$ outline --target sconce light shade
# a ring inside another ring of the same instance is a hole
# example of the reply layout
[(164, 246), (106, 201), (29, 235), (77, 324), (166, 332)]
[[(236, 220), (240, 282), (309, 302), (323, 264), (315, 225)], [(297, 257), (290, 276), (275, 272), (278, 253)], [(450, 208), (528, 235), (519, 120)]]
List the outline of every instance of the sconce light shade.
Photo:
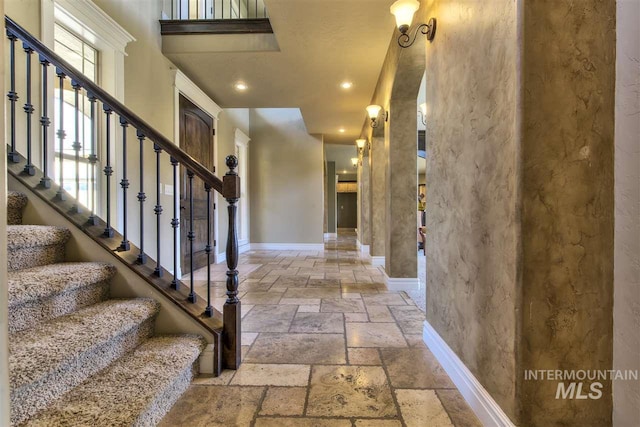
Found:
[(392, 4), (390, 8), (390, 11), (395, 17), (398, 28), (403, 34), (407, 32), (412, 22), (414, 14), (419, 8), (420, 4), (418, 0), (398, 0)]
[(382, 108), (381, 106), (377, 105), (370, 105), (366, 107), (370, 120), (376, 120)]
[(351, 158), (351, 162), (354, 167), (356, 167), (358, 163), (358, 158)]
[(361, 150), (363, 149), (366, 143), (366, 139), (357, 139), (356, 142), (357, 148)]

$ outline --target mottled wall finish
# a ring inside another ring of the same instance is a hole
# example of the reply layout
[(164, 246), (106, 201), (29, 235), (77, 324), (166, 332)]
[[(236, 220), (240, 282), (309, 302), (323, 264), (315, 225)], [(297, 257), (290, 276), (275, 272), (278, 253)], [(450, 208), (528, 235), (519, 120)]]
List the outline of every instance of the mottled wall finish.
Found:
[[(615, 231), (614, 284), (614, 336), (613, 361), (614, 369), (632, 369), (640, 371), (640, 245), (640, 61), (640, 3), (636, 0), (618, 0), (616, 18), (616, 94), (615, 117)], [(613, 425), (620, 426), (640, 425), (640, 381), (613, 381)]]
[(384, 135), (379, 135), (378, 130), (383, 134), (383, 129), (377, 128), (371, 139), (370, 167), (371, 171), (371, 237), (370, 256), (385, 256), (386, 222), (386, 156), (384, 146)]
[(518, 228), (516, 215), (517, 193), (516, 86), (517, 82), (516, 3), (512, 0), (493, 0), (479, 2), (475, 0), (436, 0), (427, 2), (428, 15), (439, 19), (434, 43), (426, 43), (427, 154), (427, 319), (509, 416), (515, 420), (517, 414), (515, 381), (516, 369), (515, 341), (516, 329)]
[(370, 245), (371, 241), (371, 208), (370, 204), (371, 192), (371, 175), (369, 158), (370, 154), (368, 147), (365, 146), (362, 155), (358, 157), (361, 163), (359, 167), (359, 180), (358, 178), (360, 193), (359, 208), (361, 213), (359, 216), (360, 221), (359, 230), (360, 234), (359, 238), (361, 243), (364, 245)]
[[(552, 2), (534, 0), (524, 2), (524, 15), (522, 181), (522, 242), (523, 256), (521, 369), (610, 369), (612, 365), (613, 239), (613, 193), (615, 38), (615, 0), (556, 0)], [(601, 399), (555, 399), (557, 383), (553, 381), (521, 381), (522, 424), (529, 426), (568, 425), (606, 426), (611, 424), (611, 386), (606, 382)]]

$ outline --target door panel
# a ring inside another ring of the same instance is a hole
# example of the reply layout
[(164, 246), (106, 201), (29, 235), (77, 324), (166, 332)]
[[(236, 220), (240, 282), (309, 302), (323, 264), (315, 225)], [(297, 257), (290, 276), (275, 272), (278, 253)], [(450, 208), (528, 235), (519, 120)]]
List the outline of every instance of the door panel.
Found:
[(348, 228), (355, 229), (357, 226), (357, 193), (337, 193), (338, 210), (337, 227), (340, 228)]
[[(214, 172), (213, 163), (213, 119), (187, 99), (180, 95), (180, 147), (210, 170)], [(193, 225), (195, 238), (193, 255), (194, 269), (198, 269), (207, 265), (207, 258), (205, 250), (207, 242), (207, 217), (206, 194), (203, 181), (196, 176), (193, 180)], [(181, 269), (183, 274), (190, 272), (190, 243), (188, 239), (188, 234), (190, 227), (190, 218), (189, 181), (186, 168), (181, 167), (180, 209), (181, 261)], [(213, 233), (213, 221), (210, 228)], [(211, 222), (213, 219), (213, 208), (212, 213)]]

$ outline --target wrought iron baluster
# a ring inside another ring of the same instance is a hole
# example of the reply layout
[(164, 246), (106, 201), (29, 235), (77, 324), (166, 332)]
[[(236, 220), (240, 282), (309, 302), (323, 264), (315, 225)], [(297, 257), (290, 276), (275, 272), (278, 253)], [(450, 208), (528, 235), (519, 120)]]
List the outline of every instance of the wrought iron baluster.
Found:
[(113, 169), (111, 165), (111, 115), (113, 112), (109, 106), (103, 104), (103, 109), (106, 118), (105, 122), (106, 130), (106, 142), (105, 165), (104, 170), (106, 185), (106, 227), (102, 236), (110, 238), (114, 236), (114, 231), (111, 226), (111, 177), (113, 173)]
[(74, 206), (74, 210), (77, 214), (81, 212), (79, 197), (80, 189), (80, 171), (79, 167), (80, 163), (80, 150), (82, 149), (82, 145), (80, 142), (80, 116), (79, 93), (81, 87), (79, 83), (73, 80), (72, 81), (72, 87), (74, 90), (74, 105), (75, 111), (74, 122), (75, 140), (73, 143), (73, 148), (75, 152), (75, 195), (76, 201)]
[(35, 176), (35, 168), (32, 162), (32, 116), (34, 109), (32, 102), (32, 75), (31, 68), (33, 49), (25, 43), (23, 43), (23, 48), (26, 54), (26, 102), (23, 108), (26, 114), (26, 122), (27, 130), (26, 128), (27, 150), (27, 161), (24, 167), (24, 172), (31, 176)]
[(177, 172), (178, 161), (172, 157), (171, 161), (173, 177), (173, 217), (171, 221), (171, 225), (173, 229), (173, 275), (174, 277), (170, 285), (175, 289), (179, 289), (180, 281), (178, 277), (178, 249), (177, 245), (178, 235), (178, 229), (180, 225), (180, 221), (178, 215), (178, 205), (177, 182)]
[(140, 205), (139, 212), (140, 242), (140, 250), (137, 259), (137, 264), (146, 264), (147, 257), (144, 251), (144, 203), (146, 199), (146, 195), (144, 191), (144, 144), (145, 136), (141, 131), (137, 130), (136, 134), (139, 141), (139, 191), (137, 197)]
[(120, 117), (120, 124), (122, 128), (122, 145), (123, 149), (122, 176), (120, 184), (122, 189), (123, 199), (123, 239), (118, 249), (120, 251), (126, 251), (130, 250), (130, 244), (127, 237), (127, 226), (128, 222), (127, 211), (127, 191), (129, 186), (129, 182), (127, 178), (127, 134), (128, 122), (122, 117)]
[(189, 230), (187, 236), (189, 241), (190, 267), (190, 292), (188, 298), (189, 302), (196, 303), (197, 297), (194, 291), (194, 242), (195, 238), (194, 225), (194, 209), (193, 186), (194, 173), (188, 169), (187, 173), (188, 179), (189, 209)]
[(89, 206), (91, 214), (90, 215), (88, 221), (91, 225), (98, 225), (98, 218), (96, 214), (96, 178), (95, 170), (97, 161), (96, 138), (96, 97), (91, 93), (87, 93), (87, 96), (90, 103), (90, 152), (88, 159), (90, 166), (90, 180), (89, 195), (90, 199)]
[(16, 91), (15, 78), (15, 44), (18, 39), (16, 36), (9, 31), (7, 31), (7, 36), (10, 41), (10, 89), (7, 95), (10, 102), (10, 149), (8, 153), (8, 161), (14, 163), (19, 163), (19, 156), (16, 150), (16, 103), (19, 98)]
[(40, 63), (42, 66), (42, 114), (40, 119), (40, 123), (42, 130), (42, 167), (43, 175), (40, 181), (40, 185), (44, 188), (50, 188), (51, 182), (48, 173), (48, 129), (50, 125), (50, 120), (48, 116), (48, 70), (49, 62), (41, 56), (40, 59)]
[(238, 244), (236, 215), (239, 196), (239, 178), (236, 171), (238, 160), (235, 156), (231, 155), (226, 157), (226, 165), (230, 168), (224, 178), (225, 187), (229, 186), (235, 189), (235, 194), (224, 194), (228, 204), (228, 232), (226, 249), (227, 273), (226, 287), (227, 291), (227, 299), (223, 307), (223, 332), (222, 336), (224, 365), (230, 369), (237, 369), (241, 362), (241, 304), (238, 298), (238, 273), (237, 269), (238, 259)]
[(205, 310), (205, 314), (210, 317), (214, 316), (213, 315), (213, 308), (211, 305), (211, 251), (212, 253), (211, 237), (211, 186), (205, 183), (205, 189), (207, 196), (207, 244), (205, 248), (205, 251), (207, 255), (207, 306)]
[(156, 154), (156, 204), (154, 208), (154, 212), (156, 216), (156, 265), (154, 273), (157, 277), (163, 277), (163, 271), (161, 267), (161, 216), (163, 211), (161, 203), (161, 186), (160, 181), (161, 165), (160, 163), (162, 150), (159, 145), (154, 143), (154, 151)]
[(56, 71), (59, 81), (59, 127), (57, 134), (59, 141), (59, 188), (56, 196), (58, 200), (62, 201), (66, 200), (66, 197), (64, 189), (64, 142), (66, 135), (64, 128), (64, 87), (65, 75), (61, 69), (57, 68)]

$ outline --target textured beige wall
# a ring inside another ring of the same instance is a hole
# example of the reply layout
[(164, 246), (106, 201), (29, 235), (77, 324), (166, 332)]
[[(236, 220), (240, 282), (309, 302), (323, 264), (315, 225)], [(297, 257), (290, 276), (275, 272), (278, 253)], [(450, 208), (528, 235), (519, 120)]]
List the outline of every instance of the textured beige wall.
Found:
[[(541, 1), (524, 1), (522, 164), (522, 262), (521, 369), (612, 369), (613, 244), (614, 215), (613, 194), (615, 39), (615, 0), (580, 0), (578, 9), (573, 0), (557, 0), (552, 3)], [(556, 381), (521, 381), (522, 423), (527, 426), (576, 425), (611, 426), (611, 384), (605, 381), (601, 399), (555, 399)]]
[(434, 42), (426, 44), (428, 124), (427, 131), (427, 250), (427, 319), (511, 418), (516, 419), (515, 389), (516, 357), (515, 353), (517, 256), (516, 189), (517, 150), (516, 133), (516, 4), (511, 0), (457, 0), (430, 2), (429, 15), (438, 18), (438, 28)]
[(251, 133), (250, 190), (251, 204), (251, 231), (252, 243), (323, 243), (323, 147), (321, 139), (308, 134), (299, 109), (254, 109), (250, 113)]
[[(640, 371), (640, 336), (638, 329), (640, 322), (640, 172), (640, 119), (638, 115), (640, 108), (640, 27), (638, 23), (640, 19), (640, 3), (636, 0), (618, 0), (617, 5), (616, 77), (615, 144), (615, 254), (614, 277), (614, 340), (613, 361), (614, 369), (634, 369)], [(617, 426), (640, 424), (640, 381), (613, 381), (613, 423)]]

